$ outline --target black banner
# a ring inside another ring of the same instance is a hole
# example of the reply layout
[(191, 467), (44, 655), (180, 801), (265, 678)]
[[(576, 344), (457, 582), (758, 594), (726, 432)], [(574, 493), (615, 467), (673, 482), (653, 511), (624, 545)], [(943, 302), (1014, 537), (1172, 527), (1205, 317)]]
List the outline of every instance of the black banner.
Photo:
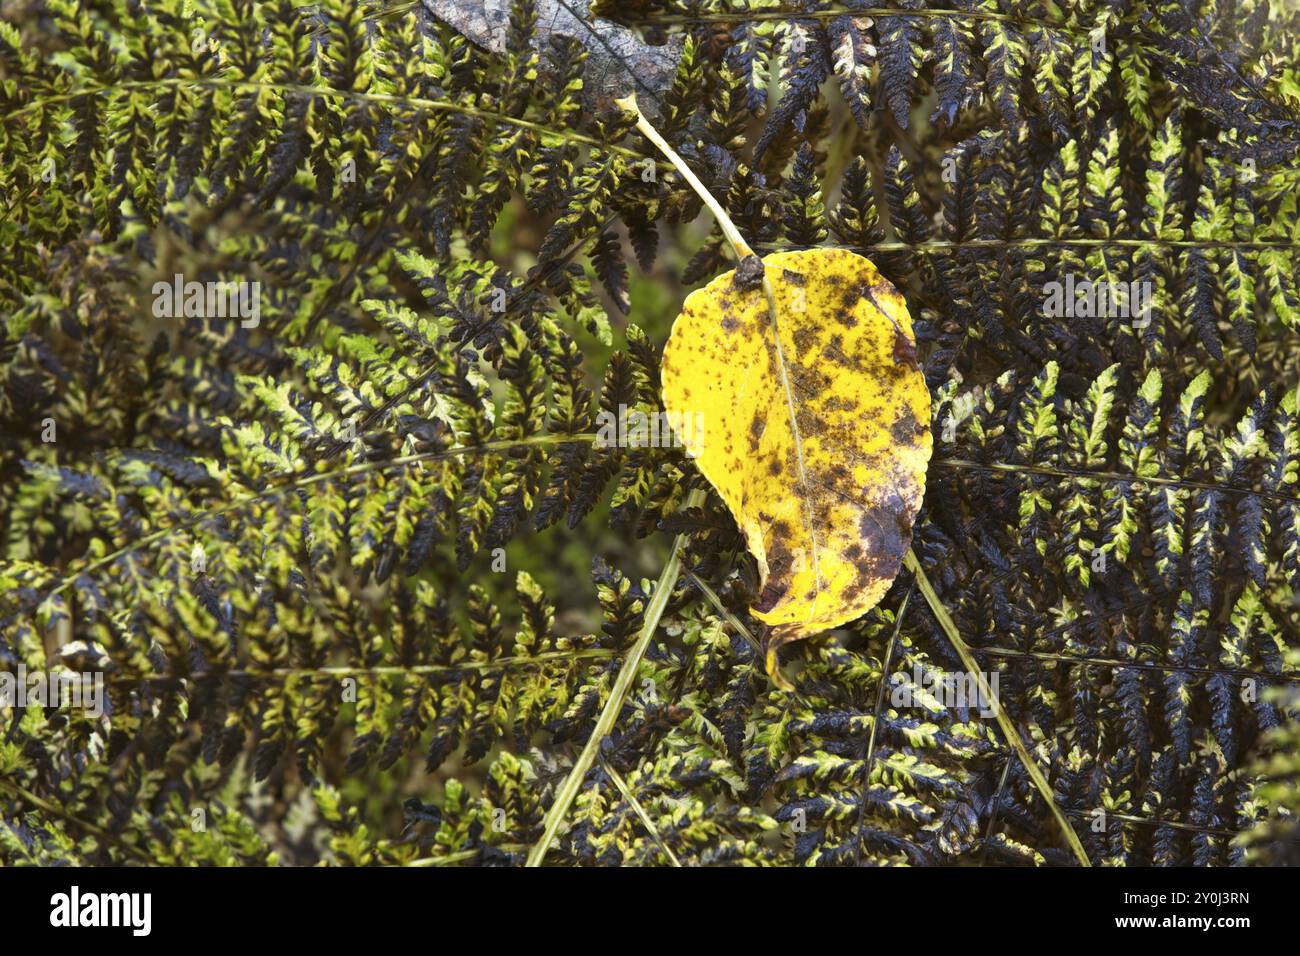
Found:
[(727, 941), (785, 923), (793, 933), (831, 918), (846, 932), (845, 917), (884, 939), (914, 936), (935, 942), (991, 932), (1065, 935), (1071, 942), (1099, 937), (1185, 940), (1191, 933), (1212, 939), (1280, 926), (1283, 902), (1294, 891), (1284, 870), (978, 870), (974, 868), (938, 870), (551, 870), (530, 875), (507, 869), (83, 869), (0, 869), (0, 907), (19, 936), (67, 936), (128, 946), (149, 941), (221, 943), (242, 941), (371, 945), (394, 934), (431, 932), (440, 938), (471, 936), (498, 944), (504, 936), (556, 945), (642, 940), (649, 925), (666, 943), (672, 939), (666, 917)]

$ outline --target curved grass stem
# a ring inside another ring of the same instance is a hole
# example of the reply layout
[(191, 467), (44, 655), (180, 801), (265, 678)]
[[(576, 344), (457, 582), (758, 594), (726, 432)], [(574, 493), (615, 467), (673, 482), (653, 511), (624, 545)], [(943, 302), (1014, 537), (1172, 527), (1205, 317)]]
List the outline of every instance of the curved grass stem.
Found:
[[(655, 633), (681, 570), (681, 557), (688, 535), (681, 532), (674, 540), (670, 555), (661, 573), (645, 612), (642, 627), (615, 680), (606, 703), (586, 744), (557, 793), (543, 823), (543, 834), (532, 848), (525, 866), (536, 867), (541, 865), (599, 751), (602, 742), (613, 728), (647, 649)], [(701, 505), (706, 497), (703, 489), (695, 489), (688, 493), (682, 507), (687, 509)]]
[(1076, 832), (1057, 804), (1051, 788), (1037, 763), (1029, 752), (1016, 727), (987, 683), (970, 649), (962, 639), (951, 616), (939, 598), (913, 550), (909, 549), (904, 564), (913, 574), (917, 584), (935, 616), (968, 672), (976, 679), (983, 699), (989, 701), (1005, 737), (1018, 756), (1034, 784), (1046, 801), (1072, 851), (1082, 866), (1091, 866), (1090, 862)]

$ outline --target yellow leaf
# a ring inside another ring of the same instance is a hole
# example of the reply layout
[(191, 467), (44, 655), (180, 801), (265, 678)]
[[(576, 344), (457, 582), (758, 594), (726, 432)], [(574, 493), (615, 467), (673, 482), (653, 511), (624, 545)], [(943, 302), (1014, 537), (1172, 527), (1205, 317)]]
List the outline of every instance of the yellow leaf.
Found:
[(759, 566), (761, 591), (750, 611), (772, 629), (767, 646), (769, 671), (775, 671), (775, 648), (858, 618), (883, 598), (909, 550), (912, 525), (921, 503), (931, 447), (929, 393), (916, 360), (911, 320), (903, 298), (868, 260), (844, 249), (777, 252), (763, 259), (775, 313), (760, 281), (737, 282), (734, 270), (689, 295), (675, 323), (662, 360), (663, 398), (670, 422), (695, 424), (680, 429), (682, 444), (733, 514)]

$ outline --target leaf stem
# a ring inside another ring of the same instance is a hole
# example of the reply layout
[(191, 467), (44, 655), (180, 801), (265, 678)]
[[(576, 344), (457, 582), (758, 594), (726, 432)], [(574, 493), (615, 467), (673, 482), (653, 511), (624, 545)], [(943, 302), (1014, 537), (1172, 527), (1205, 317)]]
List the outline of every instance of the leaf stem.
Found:
[(1060, 809), (1041, 769), (1030, 754), (1014, 724), (987, 683), (970, 649), (961, 638), (954, 622), (935, 591), (914, 551), (910, 548), (905, 559), (905, 565), (912, 573), (923, 595), (966, 669), (976, 680), (983, 698), (990, 702), (998, 722), (1008, 742), (1015, 751), (1038, 790), (1042, 794), (1074, 854), (1083, 866), (1091, 865), (1086, 853), (1074, 829)]
[[(608, 699), (585, 746), (559, 789), (545, 818), (543, 834), (532, 848), (525, 865), (529, 867), (540, 866), (566, 815), (598, 753), (601, 743), (613, 728), (646, 651), (655, 633), (681, 570), (681, 555), (688, 536), (684, 531), (674, 539), (670, 556), (662, 571), (645, 612), (642, 628), (635, 643), (629, 651), (611, 689)], [(701, 505), (705, 497), (705, 490), (697, 488), (689, 492), (682, 506), (687, 509)]]
[(623, 109), (635, 113), (637, 118), (636, 126), (669, 160), (678, 172), (687, 182), (713, 214), (739, 260), (755, 254), (721, 205), (680, 156), (646, 118), (637, 104), (635, 94), (624, 97), (615, 99), (613, 103)]
[[(810, 534), (812, 565), (816, 583), (814, 600), (809, 619), (814, 615), (822, 593), (822, 582), (818, 549), (810, 502), (810, 493), (795, 400), (783, 353), (778, 325), (778, 311), (775, 294), (770, 280), (759, 259), (762, 288), (767, 302), (776, 360), (790, 417), (791, 433), (806, 527)], [(709, 209), (741, 262), (756, 255), (723, 207), (639, 109), (634, 93), (614, 100), (615, 105), (637, 115), (636, 126), (669, 160)], [(767, 671), (780, 683), (775, 656), (776, 644), (769, 644), (767, 652)]]

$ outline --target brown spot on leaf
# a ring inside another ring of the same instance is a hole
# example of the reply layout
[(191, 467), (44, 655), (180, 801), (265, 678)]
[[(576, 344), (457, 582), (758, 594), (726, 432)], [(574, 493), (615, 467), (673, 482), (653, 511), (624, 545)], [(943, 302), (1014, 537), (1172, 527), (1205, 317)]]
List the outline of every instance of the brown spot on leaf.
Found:
[(792, 336), (794, 344), (799, 355), (807, 354), (816, 344), (818, 337), (816, 331), (813, 327), (804, 325), (795, 329)]
[(834, 315), (837, 322), (845, 327), (852, 328), (859, 324), (854, 312), (859, 297), (851, 290), (843, 296), (840, 307), (834, 310)]
[(891, 428), (891, 434), (896, 442), (903, 443), (910, 442), (914, 440), (919, 430), (917, 421), (910, 407), (904, 406), (895, 420)]
[(847, 368), (852, 368), (856, 364), (845, 354), (842, 335), (835, 334), (824, 347), (821, 354), (826, 359)]

